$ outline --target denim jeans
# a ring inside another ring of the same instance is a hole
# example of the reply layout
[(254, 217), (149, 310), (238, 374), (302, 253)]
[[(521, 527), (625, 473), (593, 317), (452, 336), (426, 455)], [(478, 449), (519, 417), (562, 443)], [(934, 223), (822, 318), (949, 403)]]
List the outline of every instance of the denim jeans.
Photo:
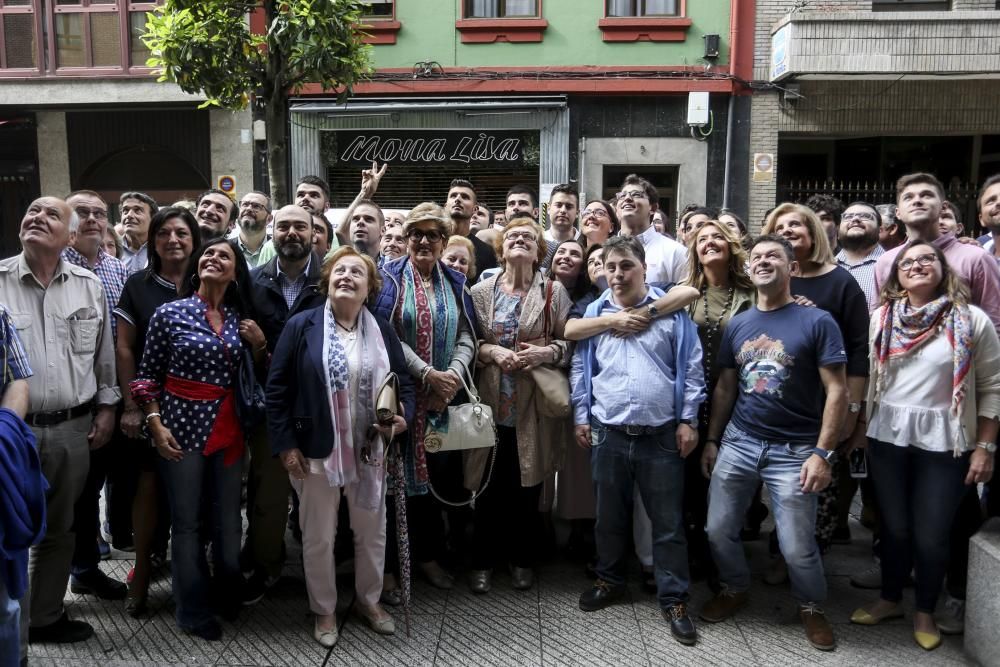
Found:
[(596, 571), (600, 578), (614, 585), (624, 585), (635, 488), (637, 489), (651, 520), (654, 569), (659, 604), (663, 609), (688, 600), (689, 572), (682, 510), (684, 487), (684, 461), (677, 449), (675, 428), (671, 427), (659, 434), (634, 436), (608, 428), (594, 419), (591, 425), (592, 433), (591, 465), (596, 497), (596, 516), (595, 535), (598, 560)]
[(882, 571), (882, 599), (897, 602), (902, 599), (903, 585), (912, 568), (915, 574), (915, 610), (933, 614), (948, 564), (951, 528), (969, 487), (963, 483), (969, 467), (970, 453), (955, 458), (951, 452), (932, 452), (913, 447), (904, 447), (869, 439), (869, 458), (880, 511)]
[(821, 603), (827, 598), (827, 588), (821, 556), (814, 537), (816, 518), (817, 495), (803, 493), (800, 483), (800, 472), (803, 464), (811, 455), (812, 444), (794, 444), (762, 440), (729, 424), (724, 434), (710, 484), (707, 533), (721, 582), (734, 592), (745, 592), (750, 586), (750, 572), (739, 535), (746, 513), (760, 481), (767, 487), (772, 503), (781, 552), (787, 563), (793, 596), (801, 603)]
[[(20, 606), (17, 600), (11, 598), (2, 577), (0, 579), (0, 666), (4, 667), (18, 665), (21, 657), (19, 620), (20, 616)], [(7, 562), (2, 562), (3, 567), (7, 567)]]
[[(209, 601), (211, 597), (221, 605), (240, 605), (239, 590), (241, 582), (239, 559), (242, 524), (240, 512), (242, 467), (239, 462), (227, 467), (223, 462), (224, 452), (220, 451), (207, 457), (198, 452), (187, 452), (179, 462), (160, 460), (161, 471), (167, 489), (173, 525), (171, 547), (173, 589), (176, 606), (176, 619), (179, 627), (191, 630), (213, 619), (213, 607)], [(214, 583), (210, 579), (201, 533), (202, 523), (211, 524)], [(205, 523), (202, 513), (203, 506), (211, 508), (211, 520)]]

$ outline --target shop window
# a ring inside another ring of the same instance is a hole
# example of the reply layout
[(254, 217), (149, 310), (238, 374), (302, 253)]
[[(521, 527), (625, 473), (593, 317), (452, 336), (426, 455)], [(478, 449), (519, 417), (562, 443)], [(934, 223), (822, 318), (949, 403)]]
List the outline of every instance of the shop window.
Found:
[(607, 0), (606, 15), (610, 17), (638, 17), (655, 16), (659, 17), (666, 16), (671, 17), (680, 15), (680, 0)]
[(548, 23), (541, 15), (541, 0), (463, 0), (463, 18), (456, 22), (456, 28), (461, 34), (461, 42), (466, 43), (523, 42), (541, 42)]
[(691, 18), (685, 18), (686, 0), (605, 0), (605, 17), (600, 20), (598, 25), (604, 42), (629, 42), (644, 41), (661, 42), (684, 41), (688, 30), (692, 24)]
[(395, 44), (397, 35), (402, 25), (395, 17), (395, 0), (366, 0), (367, 8), (362, 20), (360, 27), (363, 33), (362, 39), (365, 43), (378, 45), (383, 44)]

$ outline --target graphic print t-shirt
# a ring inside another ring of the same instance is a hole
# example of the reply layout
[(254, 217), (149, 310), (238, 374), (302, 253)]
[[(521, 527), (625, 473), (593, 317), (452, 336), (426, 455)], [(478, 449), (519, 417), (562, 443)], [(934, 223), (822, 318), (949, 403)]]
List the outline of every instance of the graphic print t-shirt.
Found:
[(825, 395), (819, 372), (819, 368), (845, 363), (847, 359), (842, 335), (834, 319), (826, 311), (791, 303), (774, 311), (761, 311), (755, 307), (734, 317), (726, 328), (721, 344), (718, 360), (720, 367), (736, 369), (738, 377), (738, 393), (731, 419), (737, 428), (763, 440), (802, 444), (815, 443), (819, 435)]

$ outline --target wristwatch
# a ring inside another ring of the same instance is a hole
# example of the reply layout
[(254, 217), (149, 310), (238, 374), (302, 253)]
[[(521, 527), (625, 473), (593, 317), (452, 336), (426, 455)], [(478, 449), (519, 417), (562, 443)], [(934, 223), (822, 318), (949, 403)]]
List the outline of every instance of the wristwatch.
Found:
[(656, 318), (659, 312), (654, 304), (650, 304), (647, 308), (647, 312), (650, 318)]
[(994, 454), (997, 450), (997, 445), (992, 442), (977, 442), (976, 444), (977, 448), (981, 448), (985, 450), (990, 454)]
[(820, 448), (816, 447), (811, 450), (811, 453), (819, 456), (828, 463), (832, 466), (835, 463), (837, 454), (835, 450), (827, 450)]
[(848, 404), (848, 412), (852, 414), (858, 414), (861, 410), (861, 402), (852, 402)]

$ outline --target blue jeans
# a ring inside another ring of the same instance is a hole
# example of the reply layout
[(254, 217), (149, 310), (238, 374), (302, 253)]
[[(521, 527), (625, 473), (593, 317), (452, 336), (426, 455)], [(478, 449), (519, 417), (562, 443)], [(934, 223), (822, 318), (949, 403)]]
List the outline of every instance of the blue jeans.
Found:
[(820, 603), (826, 599), (827, 589), (822, 560), (814, 535), (816, 519), (817, 495), (803, 493), (799, 482), (802, 465), (811, 455), (812, 444), (795, 444), (762, 440), (729, 424), (721, 441), (719, 454), (710, 483), (707, 534), (721, 580), (732, 592), (745, 592), (750, 586), (750, 570), (746, 561), (740, 534), (746, 512), (760, 481), (767, 487), (772, 503), (781, 552), (787, 563), (793, 596), (801, 603)]
[[(199, 452), (187, 452), (178, 463), (160, 459), (162, 475), (167, 489), (172, 519), (172, 534), (171, 547), (173, 590), (176, 606), (176, 620), (181, 629), (194, 629), (213, 619), (213, 608), (209, 601), (210, 597), (223, 605), (240, 605), (239, 591), (242, 580), (239, 566), (242, 526), (240, 511), (241, 493), (241, 466), (239, 462), (227, 467), (223, 462), (224, 451), (205, 457)], [(202, 509), (206, 499), (210, 501), (214, 582), (210, 578), (201, 536), (203, 522)]]
[(652, 523), (652, 534), (654, 569), (659, 604), (663, 609), (688, 600), (689, 576), (687, 549), (682, 510), (684, 487), (684, 461), (678, 451), (674, 426), (656, 435), (631, 435), (608, 428), (595, 420), (592, 424), (591, 465), (596, 497), (596, 517), (595, 534), (598, 562), (596, 569), (598, 577), (616, 586), (624, 584), (629, 541), (632, 531), (633, 494), (636, 486)]
[(901, 600), (905, 580), (913, 569), (915, 576), (915, 610), (933, 614), (948, 564), (951, 528), (961, 504), (969, 489), (964, 482), (969, 466), (970, 452), (955, 459), (951, 451), (941, 452), (926, 451), (915, 447), (906, 447), (869, 439), (869, 457), (874, 485), (878, 500), (880, 522), (882, 579), (881, 598), (895, 603)]
[[(19, 626), (20, 606), (17, 600), (11, 598), (3, 579), (0, 577), (0, 667), (14, 666), (19, 665), (21, 656), (20, 649), (20, 630)], [(6, 561), (2, 564), (6, 567)]]

